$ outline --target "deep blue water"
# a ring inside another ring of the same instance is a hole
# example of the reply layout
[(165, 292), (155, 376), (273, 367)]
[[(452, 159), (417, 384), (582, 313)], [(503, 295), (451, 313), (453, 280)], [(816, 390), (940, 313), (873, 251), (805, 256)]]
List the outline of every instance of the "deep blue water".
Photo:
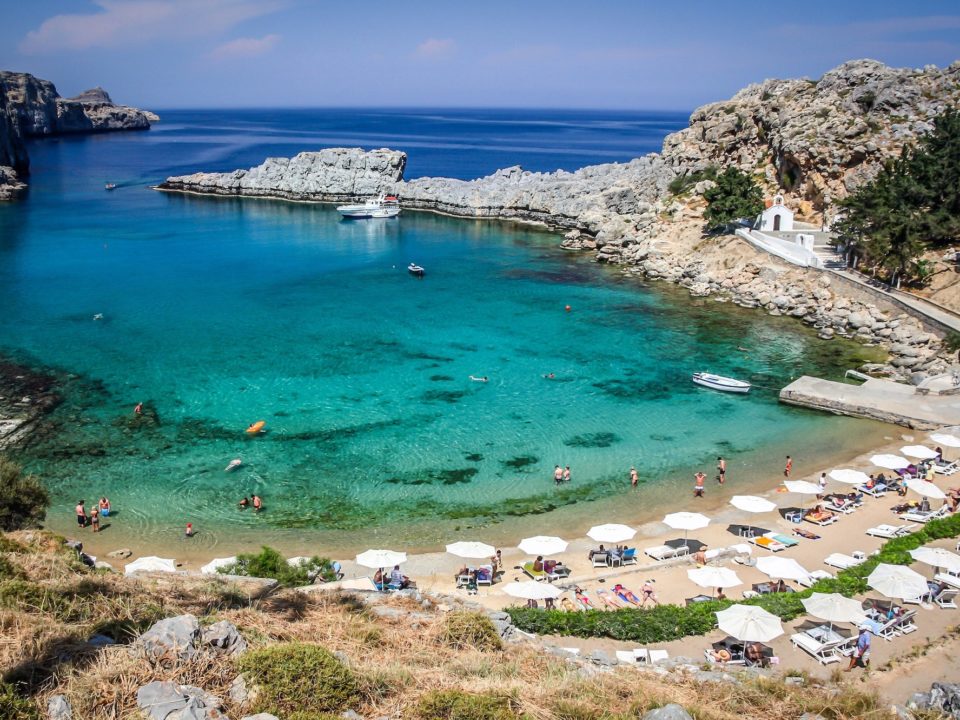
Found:
[[(801, 464), (871, 437), (876, 425), (779, 406), (776, 390), (802, 372), (838, 377), (860, 351), (850, 343), (822, 343), (796, 322), (697, 299), (667, 285), (646, 285), (558, 249), (558, 236), (507, 224), (465, 221), (410, 211), (390, 221), (344, 222), (330, 206), (171, 195), (147, 187), (172, 173), (251, 166), (264, 158), (332, 145), (387, 146), (408, 151), (410, 173), (477, 177), (509, 163), (544, 170), (633, 157), (656, 148), (681, 119), (663, 114), (349, 111), (169, 112), (152, 131), (32, 142), (31, 190), (23, 202), (0, 206), (0, 350), (73, 374), (53, 439), (29, 449), (21, 459), (54, 490), (53, 522), (68, 526), (73, 501), (108, 494), (118, 509), (110, 538), (175, 537), (188, 519), (203, 530), (196, 543), (215, 543), (244, 533), (285, 542), (315, 535), (348, 543), (371, 534), (423, 547), (449, 534), (452, 526), (513, 521), (529, 528), (549, 526), (552, 510), (573, 505), (590, 519), (592, 503), (621, 493), (629, 466), (636, 463), (646, 484), (619, 519), (636, 520), (654, 501), (687, 486), (694, 469), (710, 469), (717, 454), (730, 456), (731, 478), (761, 475), (789, 451)], [(688, 375), (701, 368), (754, 380), (758, 387), (746, 398), (696, 389)], [(269, 510), (258, 517), (236, 512), (235, 501), (247, 491), (263, 494)], [(141, 400), (159, 413), (159, 427), (137, 426), (130, 411)], [(551, 480), (554, 463), (571, 464), (575, 482), (558, 491)], [(417, 281), (403, 270), (411, 260), (427, 267), (427, 278)], [(250, 439), (243, 429), (262, 418), (270, 432)], [(232, 457), (245, 461), (239, 472), (223, 472)], [(121, 185), (114, 193), (102, 189), (106, 179)]]

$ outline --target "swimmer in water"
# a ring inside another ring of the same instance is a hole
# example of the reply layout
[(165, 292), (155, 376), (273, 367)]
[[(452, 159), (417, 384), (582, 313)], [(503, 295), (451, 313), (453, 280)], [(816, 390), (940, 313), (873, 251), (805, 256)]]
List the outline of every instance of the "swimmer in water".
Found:
[(104, 315), (102, 313), (98, 313), (93, 316), (93, 320), (97, 321), (98, 320), (102, 320), (104, 319)]
[(477, 376), (470, 375), (469, 378), (471, 381), (487, 383), (488, 381), (488, 377), (486, 376), (477, 377)]
[(545, 379), (555, 379), (555, 374), (551, 372), (552, 373), (545, 374), (541, 376)]
[(142, 413), (143, 402), (138, 402), (134, 409), (134, 413), (137, 415), (143, 414)]

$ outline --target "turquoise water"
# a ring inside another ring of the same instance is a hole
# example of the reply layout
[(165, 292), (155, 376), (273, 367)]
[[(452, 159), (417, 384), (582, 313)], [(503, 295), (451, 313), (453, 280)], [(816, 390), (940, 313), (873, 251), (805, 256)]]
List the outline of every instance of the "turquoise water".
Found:
[[(33, 144), (34, 184), (24, 203), (0, 207), (0, 351), (72, 374), (65, 386), (66, 403), (53, 415), (57, 433), (27, 449), (20, 459), (43, 476), (54, 492), (53, 525), (69, 527), (73, 502), (108, 494), (118, 512), (110, 537), (174, 538), (188, 519), (202, 530), (197, 543), (223, 544), (244, 534), (288, 543), (314, 536), (348, 545), (370, 535), (427, 546), (455, 526), (511, 522), (522, 530), (549, 525), (552, 510), (574, 507), (588, 520), (595, 503), (622, 493), (630, 464), (636, 464), (649, 491), (633, 496), (623, 513), (641, 518), (647, 502), (686, 487), (696, 468), (711, 469), (718, 453), (730, 458), (730, 478), (776, 476), (788, 451), (802, 464), (877, 436), (878, 425), (782, 407), (775, 398), (780, 387), (803, 372), (836, 377), (856, 362), (857, 345), (820, 342), (798, 323), (707, 301), (662, 284), (647, 285), (558, 249), (558, 236), (506, 224), (464, 221), (409, 211), (396, 220), (345, 222), (329, 206), (189, 197), (158, 193), (134, 182), (108, 194), (102, 179), (159, 174), (177, 151), (141, 134)], [(697, 368), (751, 379), (757, 388), (745, 398), (698, 389), (688, 381)], [(262, 495), (268, 510), (258, 516), (237, 511), (235, 502), (250, 491)], [(574, 482), (558, 490), (551, 481), (554, 464), (571, 465)], [(131, 409), (141, 400), (159, 416), (159, 426), (136, 420)], [(413, 279), (404, 269), (412, 260), (427, 268), (426, 279)], [(269, 432), (250, 438), (243, 429), (262, 418)], [(239, 471), (223, 471), (233, 457), (244, 460)]]

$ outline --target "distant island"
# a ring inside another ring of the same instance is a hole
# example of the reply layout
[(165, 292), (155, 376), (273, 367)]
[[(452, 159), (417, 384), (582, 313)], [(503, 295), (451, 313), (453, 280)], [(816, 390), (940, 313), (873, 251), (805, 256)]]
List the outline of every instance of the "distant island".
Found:
[(152, 123), (160, 120), (154, 113), (114, 103), (106, 91), (99, 87), (84, 92), (73, 98), (62, 98), (53, 83), (26, 73), (0, 71), (0, 199), (11, 199), (26, 188), (26, 178), (29, 174), (29, 158), (24, 140), (28, 138), (62, 135), (149, 129)]

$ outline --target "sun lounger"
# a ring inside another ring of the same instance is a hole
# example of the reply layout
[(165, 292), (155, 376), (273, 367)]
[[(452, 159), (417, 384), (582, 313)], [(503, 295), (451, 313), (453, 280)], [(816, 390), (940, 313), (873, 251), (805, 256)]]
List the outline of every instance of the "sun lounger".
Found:
[(653, 663), (664, 661), (669, 659), (669, 655), (668, 651), (664, 650), (647, 650), (648, 662)]
[(591, 558), (592, 566), (593, 568), (606, 567), (610, 565), (609, 561), (610, 557), (608, 553), (594, 553)]
[(885, 497), (884, 496), (887, 490), (886, 484), (876, 484), (873, 488), (869, 488), (863, 485), (853, 487), (855, 491), (877, 498)]
[(616, 658), (618, 661), (623, 663), (634, 664), (638, 662), (637, 658), (633, 651), (616, 650), (615, 652)]
[(800, 543), (791, 537), (775, 532), (769, 532), (764, 534), (764, 536), (778, 542), (788, 548), (796, 546)]
[(809, 573), (808, 578), (801, 579), (796, 582), (804, 587), (812, 587), (817, 581), (828, 579), (834, 579), (834, 576), (825, 571), (820, 570), (816, 570)]
[(900, 634), (909, 634), (918, 629), (915, 623), (916, 610), (911, 610), (906, 612), (899, 618), (895, 628)]
[(860, 564), (865, 560), (860, 559), (841, 553), (833, 553), (824, 559), (824, 563), (833, 567), (840, 569), (847, 569)]
[(824, 526), (829, 525), (837, 521), (838, 517), (834, 514), (830, 513), (823, 513), (815, 515), (810, 513), (808, 513), (803, 516), (803, 520), (819, 526)]
[(946, 609), (958, 609), (955, 599), (959, 591), (955, 589), (948, 589), (940, 592), (934, 600), (935, 603), (940, 607)]
[(678, 557), (682, 555), (686, 555), (689, 551), (689, 547), (685, 545), (681, 545), (677, 547), (672, 547), (668, 545), (663, 545), (644, 549), (645, 554), (659, 561), (662, 560)]
[(542, 570), (534, 570), (534, 563), (532, 562), (525, 563), (522, 567), (522, 571), (531, 578), (538, 581), (543, 581), (548, 579), (548, 574)]
[(851, 502), (846, 503), (841, 506), (836, 505), (833, 501), (824, 504), (824, 508), (827, 510), (843, 514), (851, 514), (855, 511), (857, 506)]
[(939, 462), (934, 464), (934, 473), (946, 476), (950, 476), (956, 473), (960, 467), (960, 461), (952, 461), (954, 462), (945, 463)]
[(478, 568), (476, 579), (476, 585), (483, 585), (492, 586), (494, 580), (493, 565), (483, 565)]
[(708, 648), (704, 650), (704, 656), (707, 663), (716, 664), (727, 666), (741, 666), (745, 665), (745, 661), (742, 655), (738, 656), (731, 656), (731, 660), (723, 661), (719, 660), (714, 656), (715, 648)]
[(632, 565), (637, 563), (636, 548), (628, 548), (623, 551), (621, 556), (621, 560), (623, 565)]
[(900, 515), (900, 518), (906, 520), (913, 522), (926, 523), (934, 519), (939, 519), (945, 517), (949, 512), (949, 508), (945, 505), (937, 510), (926, 512), (921, 512), (917, 510), (910, 511), (904, 514)]
[(902, 618), (896, 617), (887, 621), (880, 627), (873, 631), (875, 635), (889, 641), (900, 634), (898, 627)]
[(904, 525), (895, 525), (883, 524), (870, 528), (866, 532), (867, 535), (889, 539), (900, 537), (911, 533), (918, 525), (909, 523)]
[(791, 643), (797, 648), (804, 650), (819, 662), (824, 665), (841, 660), (841, 655), (837, 648), (846, 641), (823, 643), (817, 640), (805, 633), (796, 633), (791, 636)]
[(937, 582), (942, 582), (956, 589), (960, 589), (960, 576), (946, 572), (936, 573), (934, 580)]
[(767, 536), (762, 536), (760, 537), (750, 538), (748, 542), (773, 552), (776, 552), (787, 549), (785, 545)]

